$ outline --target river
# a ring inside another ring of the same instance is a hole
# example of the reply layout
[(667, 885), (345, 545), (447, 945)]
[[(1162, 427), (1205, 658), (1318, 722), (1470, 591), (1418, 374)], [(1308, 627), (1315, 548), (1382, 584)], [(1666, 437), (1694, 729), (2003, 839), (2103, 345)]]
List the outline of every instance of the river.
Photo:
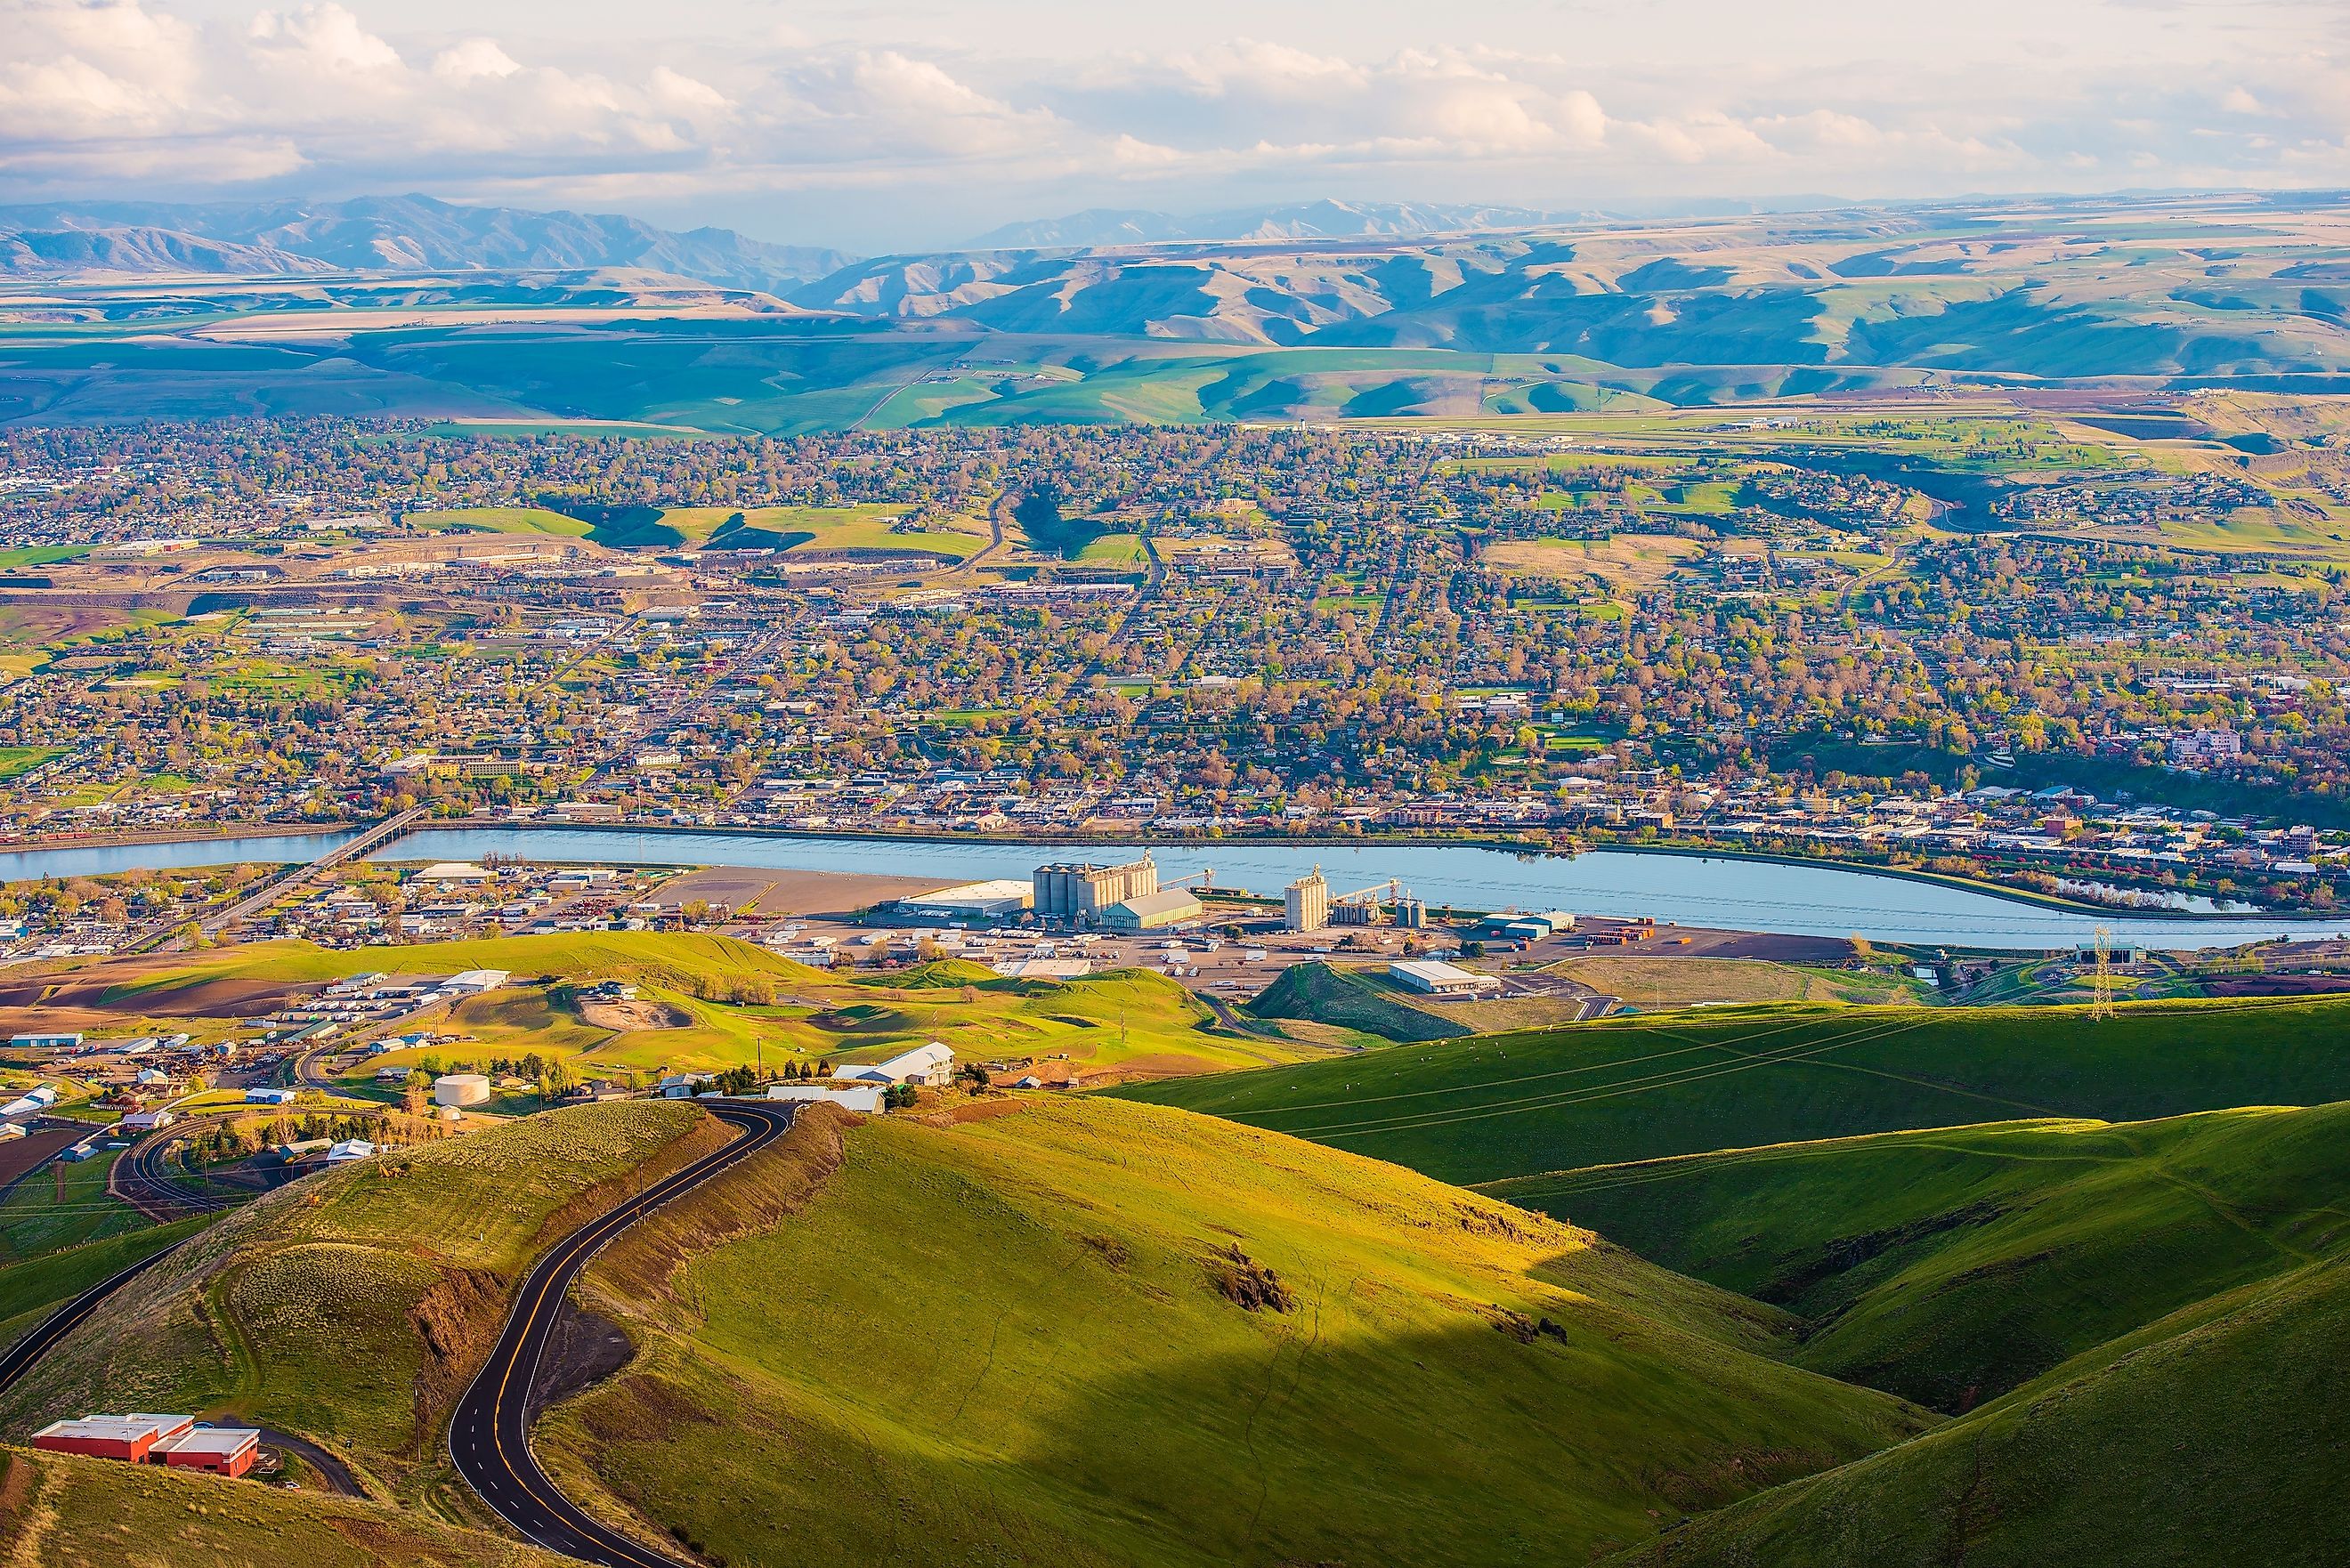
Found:
[[(1462, 846), (1183, 844), (1155, 848), (1165, 877), (1212, 868), (1214, 883), (1276, 896), (1286, 882), (1319, 865), (1340, 893), (1397, 877), (1432, 906), (1565, 910), (1607, 916), (1650, 916), (1661, 922), (1903, 943), (2033, 950), (2085, 942), (2102, 923), (2122, 942), (2162, 949), (2230, 946), (2272, 936), (2329, 936), (2350, 929), (2350, 915), (2307, 919), (2256, 915), (2189, 918), (2155, 913), (2092, 914), (2032, 905), (1957, 887), (1841, 867), (1627, 850), (1596, 850), (1571, 859)], [(421, 829), (374, 853), (376, 859), (473, 861), (493, 854), (541, 861), (732, 866), (937, 877), (941, 883), (1027, 876), (1040, 861), (1055, 858), (1121, 859), (1145, 846), (1033, 846), (974, 840), (912, 841), (672, 831), (500, 826)], [(316, 857), (351, 836), (329, 833), (9, 852), (0, 856), (0, 880)]]

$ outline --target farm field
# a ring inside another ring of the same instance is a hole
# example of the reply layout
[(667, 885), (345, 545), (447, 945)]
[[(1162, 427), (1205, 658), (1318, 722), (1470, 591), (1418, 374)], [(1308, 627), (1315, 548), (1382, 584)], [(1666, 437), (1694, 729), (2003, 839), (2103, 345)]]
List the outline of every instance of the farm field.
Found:
[(1923, 982), (1877, 971), (1848, 971), (1744, 959), (1675, 958), (1662, 959), (1593, 956), (1572, 958), (1551, 966), (1551, 971), (1644, 1011), (1681, 1009), (1693, 1006), (1777, 1002), (1840, 1002), (1866, 1005), (1919, 1002)]
[[(1467, 1563), (1586, 1556), (1651, 1537), (1658, 1518), (1918, 1430), (1925, 1418), (1898, 1402), (1778, 1365), (1775, 1314), (1654, 1269), (1580, 1232), (1352, 1157), (1199, 1116), (1110, 1100), (1028, 1097), (946, 1116), (803, 1124), (792, 1151), (766, 1155), (662, 1226), (620, 1241), (590, 1271), (589, 1298), (650, 1341), (637, 1370), (557, 1413), (541, 1447), (577, 1485), (603, 1487), (706, 1552), (739, 1561), (953, 1563), (993, 1549), (1085, 1564), (1364, 1561)], [(789, 1464), (765, 1446), (712, 1446), (712, 1425), (791, 1434)], [(879, 1521), (834, 1507), (844, 1488), (880, 1487), (901, 1502)], [(797, 1331), (775, 1333), (773, 1301), (788, 1289)], [(848, 1335), (867, 1355), (811, 1353)], [(913, 1234), (910, 1214), (951, 1217)]]
[(405, 520), (410, 526), (431, 530), (476, 531), (501, 534), (585, 537), (591, 532), (589, 524), (544, 508), (527, 507), (480, 507), (443, 509), (406, 514)]
[(1675, 569), (1702, 552), (1697, 541), (1670, 536), (1627, 534), (1603, 541), (1541, 540), (1496, 544), (1486, 552), (1495, 567), (1568, 582), (1587, 582), (1614, 594), (1636, 594), (1659, 587)]
[[(0, 1346), (10, 1345), (35, 1327), (57, 1307), (135, 1262), (202, 1230), (206, 1221), (202, 1217), (161, 1226), (147, 1225), (125, 1207), (120, 1210), (126, 1220), (103, 1240), (85, 1241), (0, 1265)], [(93, 1204), (103, 1200), (93, 1196), (83, 1199)]]

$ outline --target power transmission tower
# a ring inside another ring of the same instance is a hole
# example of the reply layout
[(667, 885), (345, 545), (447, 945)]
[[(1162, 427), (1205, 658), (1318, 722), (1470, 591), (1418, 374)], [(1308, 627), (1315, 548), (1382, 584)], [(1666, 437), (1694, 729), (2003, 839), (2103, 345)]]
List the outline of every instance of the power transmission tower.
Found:
[(2114, 1016), (2112, 954), (2112, 932), (2109, 927), (2100, 925), (2095, 931), (2095, 959), (2091, 1018), (2096, 1022)]

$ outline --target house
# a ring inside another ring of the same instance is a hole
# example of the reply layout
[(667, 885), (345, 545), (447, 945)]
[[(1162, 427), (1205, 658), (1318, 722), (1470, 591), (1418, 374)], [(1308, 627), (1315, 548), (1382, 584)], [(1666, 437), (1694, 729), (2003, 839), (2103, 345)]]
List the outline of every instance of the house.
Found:
[(328, 1164), (343, 1164), (371, 1158), (378, 1152), (377, 1146), (370, 1142), (354, 1138), (334, 1143), (328, 1149), (325, 1158)]
[(865, 1064), (844, 1064), (835, 1070), (834, 1077), (837, 1082), (861, 1082), (941, 1086), (952, 1076), (954, 1053), (941, 1042), (933, 1041), (879, 1063)]
[(120, 1127), (125, 1133), (144, 1133), (159, 1131), (171, 1127), (177, 1119), (175, 1114), (168, 1109), (135, 1112), (122, 1117)]
[(666, 1075), (660, 1081), (659, 1093), (660, 1097), (668, 1099), (690, 1098), (714, 1082), (714, 1075), (707, 1073), (689, 1073)]

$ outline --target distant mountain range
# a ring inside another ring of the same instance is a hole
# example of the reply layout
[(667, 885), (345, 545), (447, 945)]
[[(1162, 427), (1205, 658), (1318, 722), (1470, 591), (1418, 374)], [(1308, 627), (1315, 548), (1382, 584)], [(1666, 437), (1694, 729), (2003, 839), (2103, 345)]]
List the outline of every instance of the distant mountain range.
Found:
[(766, 244), (719, 227), (673, 233), (625, 216), (456, 205), (420, 194), (334, 202), (196, 204), (146, 202), (85, 202), (0, 208), (0, 275), (48, 276), (97, 272), (298, 276), (362, 272), (639, 270), (671, 274), (736, 288), (775, 292), (835, 272), (854, 258), (832, 249)]
[(1361, 203), (1325, 200), (1188, 216), (1152, 211), (1094, 209), (1063, 217), (1007, 224), (972, 240), (965, 249), (983, 250), (1107, 247), (1162, 244), (1428, 236), (1529, 228), (1590, 218), (1597, 214), (1549, 213), (1519, 207), (1393, 202)]

